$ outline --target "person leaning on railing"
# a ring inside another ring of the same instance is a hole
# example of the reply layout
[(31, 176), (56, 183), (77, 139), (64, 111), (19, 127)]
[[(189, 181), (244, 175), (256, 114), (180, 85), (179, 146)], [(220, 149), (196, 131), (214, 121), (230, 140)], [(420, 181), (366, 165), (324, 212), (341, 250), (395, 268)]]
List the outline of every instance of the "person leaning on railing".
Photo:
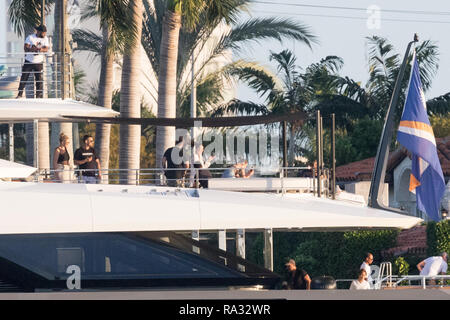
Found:
[[(419, 271), (421, 276), (430, 276), (445, 275), (447, 271), (448, 267), (447, 260), (449, 255), (445, 252), (442, 252), (440, 256), (433, 256), (426, 259), (422, 261), (417, 264), (417, 268)], [(435, 284), (434, 280), (430, 280), (430, 284)]]
[(47, 30), (45, 25), (40, 26), (36, 27), (36, 33), (28, 36), (25, 41), (24, 47), (24, 51), (28, 53), (25, 56), (25, 60), (24, 64), (22, 68), (22, 73), (18, 90), (17, 98), (21, 98), (23, 95), (23, 91), (27, 81), (30, 74), (34, 74), (35, 79), (36, 83), (36, 98), (43, 98), (43, 79), (42, 75), (43, 67), (44, 57), (42, 53), (48, 52), (49, 45), (49, 41), (46, 35)]

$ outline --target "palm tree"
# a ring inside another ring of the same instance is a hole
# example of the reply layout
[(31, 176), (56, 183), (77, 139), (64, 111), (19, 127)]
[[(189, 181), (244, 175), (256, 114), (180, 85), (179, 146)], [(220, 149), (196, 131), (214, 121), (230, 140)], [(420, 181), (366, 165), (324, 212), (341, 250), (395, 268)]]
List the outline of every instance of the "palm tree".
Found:
[[(9, 19), (14, 30), (19, 36), (23, 36), (33, 31), (36, 26), (40, 25), (43, 18), (41, 15), (42, 11), (42, 0), (33, 0), (29, 1), (21, 0), (12, 0), (8, 9), (8, 13)], [(38, 144), (38, 157), (39, 169), (50, 169), (50, 155), (49, 126), (49, 122), (39, 122), (38, 127)], [(28, 140), (27, 146), (28, 162), (32, 163), (31, 159), (33, 158), (33, 128), (31, 125), (27, 125), (26, 128)], [(44, 14), (49, 12), (54, 0), (45, 2)]]
[[(118, 0), (98, 0), (87, 5), (83, 18), (84, 19), (96, 16), (100, 17), (100, 25), (102, 32), (102, 38), (98, 37), (94, 33), (81, 30), (74, 30), (73, 35), (74, 40), (78, 42), (79, 50), (87, 50), (86, 43), (95, 44), (101, 57), (101, 66), (97, 104), (106, 108), (111, 109), (112, 105), (113, 87), (113, 67), (116, 54), (122, 53), (130, 39), (134, 39), (136, 30), (135, 26), (131, 21), (130, 11), (128, 7), (128, 0), (116, 1)], [(109, 169), (110, 137), (111, 124), (97, 124), (95, 136), (96, 142), (96, 148), (98, 152), (102, 169)], [(108, 175), (102, 175), (102, 183), (108, 183)]]
[[(147, 15), (143, 33), (143, 44), (159, 82), (158, 93), (158, 117), (174, 117), (178, 114), (186, 117), (188, 108), (191, 82), (189, 75), (191, 71), (190, 58), (195, 52), (195, 81), (199, 92), (205, 93), (198, 98), (205, 98), (203, 106), (200, 100), (199, 105), (204, 108), (212, 103), (216, 103), (221, 99), (217, 94), (223, 93), (223, 78), (217, 74), (213, 77), (208, 69), (228, 52), (248, 42), (271, 38), (276, 39), (289, 38), (303, 41), (309, 45), (314, 41), (314, 37), (305, 26), (287, 20), (269, 19), (252, 19), (237, 26), (237, 14), (246, 8), (251, 1), (247, 0), (207, 1), (178, 1), (156, 0), (153, 6), (146, 6)], [(157, 166), (161, 165), (160, 160), (165, 149), (173, 143), (173, 128), (158, 128), (157, 135)]]
[[(191, 69), (190, 59), (191, 53), (195, 51), (195, 79), (197, 86), (197, 106), (200, 115), (223, 101), (223, 88), (229, 86), (227, 77), (228, 71), (237, 65), (242, 68), (244, 62), (240, 61), (228, 64), (222, 68), (224, 61), (230, 60), (231, 50), (238, 52), (241, 47), (246, 47), (253, 42), (258, 42), (269, 38), (278, 40), (287, 39), (292, 39), (304, 42), (309, 46), (316, 40), (308, 28), (296, 22), (271, 18), (251, 19), (239, 24), (233, 19), (217, 19), (210, 23), (199, 24), (192, 30), (184, 26), (180, 28), (178, 51), (176, 101), (176, 116), (189, 116), (189, 109), (191, 81), (190, 73)], [(151, 64), (155, 82), (150, 83), (156, 90), (160, 67), (160, 58), (162, 31), (162, 23), (168, 0), (155, 0), (152, 4), (145, 2), (145, 14), (142, 35), (142, 45)], [(97, 56), (101, 56), (101, 38), (90, 32), (80, 30), (76, 30), (73, 35), (79, 49), (92, 51)], [(235, 2), (238, 9), (242, 8), (241, 4), (250, 2), (246, 1)], [(206, 21), (207, 10), (202, 13), (202, 21)], [(250, 65), (255, 66), (252, 62)]]
[[(380, 120), (384, 119), (400, 68), (401, 62), (401, 57), (394, 50), (393, 46), (384, 38), (374, 36), (368, 38), (369, 51), (368, 54), (369, 79), (365, 86), (347, 77), (340, 77), (336, 78), (336, 86), (339, 88), (337, 94), (324, 95), (322, 100), (317, 106), (321, 113), (327, 115), (331, 113), (344, 114), (351, 119), (367, 115), (372, 119)], [(432, 80), (438, 69), (438, 47), (432, 42), (428, 40), (418, 45), (416, 49), (417, 57), (421, 67), (420, 71), (423, 88), (425, 92), (431, 87)], [(405, 91), (408, 83), (408, 79), (406, 76), (401, 84), (403, 93)], [(342, 118), (335, 120), (339, 123), (344, 126), (346, 119)], [(399, 106), (404, 104), (404, 95), (400, 95)], [(407, 74), (410, 68), (408, 63)], [(412, 53), (409, 58), (411, 62)]]
[[(339, 149), (339, 142), (346, 145), (347, 150), (345, 156), (341, 160), (341, 164), (359, 160), (376, 155), (376, 140), (370, 141), (376, 131), (382, 133), (379, 125), (385, 117), (401, 64), (401, 56), (394, 51), (394, 47), (384, 38), (374, 36), (368, 38), (368, 60), (369, 78), (365, 86), (347, 77), (336, 77), (335, 83), (337, 92), (326, 95), (322, 95), (315, 107), (320, 110), (322, 115), (326, 116), (332, 113), (336, 113), (336, 124), (338, 128), (337, 149)], [(432, 41), (424, 41), (416, 47), (416, 52), (420, 65), (421, 78), (425, 92), (429, 89), (438, 67), (438, 49)], [(427, 104), (429, 114), (439, 113), (449, 107), (445, 95), (429, 100)], [(408, 77), (405, 77), (401, 83), (402, 93), (396, 108), (401, 109), (404, 104), (406, 88), (408, 84)], [(371, 136), (364, 140), (364, 134), (371, 131)], [(398, 121), (402, 112), (397, 112), (396, 116)], [(396, 144), (396, 140), (392, 140), (392, 148)], [(410, 68), (408, 63), (407, 75)], [(411, 53), (409, 60), (413, 57)], [(352, 153), (352, 156), (347, 156)]]
[[(307, 67), (304, 72), (300, 72), (299, 68), (296, 64), (296, 58), (292, 52), (288, 50), (284, 50), (279, 53), (271, 53), (270, 60), (277, 62), (277, 75), (271, 75), (267, 71), (248, 66), (231, 70), (230, 73), (236, 76), (242, 81), (247, 84), (257, 92), (260, 96), (265, 98), (265, 103), (261, 104), (257, 104), (252, 102), (244, 102), (236, 99), (215, 109), (211, 116), (219, 116), (225, 114), (240, 114), (244, 115), (253, 114), (283, 114), (296, 112), (300, 111), (310, 115), (314, 110), (314, 106), (321, 94), (327, 94), (336, 91), (334, 81), (337, 73), (344, 63), (341, 58), (334, 56), (329, 56)], [(289, 157), (289, 165), (293, 165), (295, 153), (295, 142), (296, 129), (302, 124), (292, 122), (290, 126)]]
[[(121, 86), (120, 107), (120, 112), (122, 117), (129, 117), (138, 118), (141, 116), (140, 111), (140, 71), (140, 56), (143, 12), (143, 0), (130, 0), (129, 4), (131, 12), (131, 21), (135, 26), (135, 36), (129, 43), (125, 49), (123, 59)], [(119, 169), (140, 169), (140, 153), (141, 131), (140, 125), (120, 125), (119, 158)], [(130, 171), (125, 172), (121, 172), (120, 179), (127, 184), (136, 183), (136, 174)]]

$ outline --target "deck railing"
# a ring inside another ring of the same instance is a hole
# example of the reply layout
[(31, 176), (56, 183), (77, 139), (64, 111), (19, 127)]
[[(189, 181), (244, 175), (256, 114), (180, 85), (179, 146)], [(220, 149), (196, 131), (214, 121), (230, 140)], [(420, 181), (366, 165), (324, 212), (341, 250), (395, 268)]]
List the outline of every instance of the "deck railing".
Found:
[[(100, 169), (101, 179), (99, 175), (99, 170), (93, 169), (42, 170), (34, 175), (34, 180), (39, 182), (54, 183), (85, 183), (83, 176), (88, 175), (93, 176), (96, 183), (119, 184), (147, 185), (160, 186), (173, 186), (181, 188), (199, 188), (204, 187), (204, 182), (208, 181), (208, 189), (243, 191), (256, 192), (260, 191), (284, 193), (289, 191), (308, 192), (316, 192), (316, 188), (317, 178), (314, 178), (314, 174), (310, 167), (285, 167), (272, 172), (265, 173), (257, 172), (248, 178), (239, 177), (233, 178), (227, 178), (223, 177), (224, 172), (230, 168), (210, 168), (206, 169), (196, 168), (181, 168), (165, 169), (159, 168), (137, 169)], [(168, 179), (164, 173), (169, 171), (176, 172), (180, 172), (181, 179)], [(325, 176), (322, 182), (323, 195), (328, 195), (329, 183)], [(201, 172), (207, 169), (211, 177), (205, 177)], [(130, 183), (130, 176), (135, 177)], [(247, 172), (251, 169), (246, 169)]]
[[(64, 67), (65, 75), (65, 84), (63, 89), (62, 82), (62, 54), (55, 52), (50, 52), (46, 53), (39, 53), (44, 59), (42, 68), (42, 72), (36, 71), (32, 71), (26, 72), (29, 74), (23, 94), (26, 99), (35, 98), (40, 96), (44, 98), (61, 98), (64, 92), (64, 97), (70, 97), (74, 96), (74, 92), (73, 71), (70, 54), (66, 54)], [(29, 64), (25, 59), (25, 55), (31, 53), (27, 52), (14, 53), (0, 54), (0, 98), (16, 98), (22, 74), (22, 69), (25, 64)], [(41, 73), (41, 80), (36, 80), (35, 75)], [(39, 83), (43, 89), (38, 90)]]

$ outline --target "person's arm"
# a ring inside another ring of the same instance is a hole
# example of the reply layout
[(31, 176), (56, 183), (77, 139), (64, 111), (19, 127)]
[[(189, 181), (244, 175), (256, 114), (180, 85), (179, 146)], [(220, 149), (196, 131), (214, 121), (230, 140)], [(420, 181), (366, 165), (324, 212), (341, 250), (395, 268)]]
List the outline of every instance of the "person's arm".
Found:
[(244, 171), (244, 178), (248, 178), (252, 176), (254, 173), (254, 169), (249, 170), (246, 174)]
[(59, 148), (55, 148), (54, 154), (53, 157), (53, 169), (56, 170), (57, 168), (57, 162), (60, 152), (59, 153)]
[(47, 37), (43, 38), (45, 39), (43, 44), (41, 48), (40, 47), (39, 52), (48, 52), (49, 48), (49, 44), (48, 39)]
[(86, 163), (90, 161), (87, 160), (90, 158), (87, 158), (83, 160), (74, 160), (74, 163), (77, 165), (81, 165)]
[(24, 51), (27, 52), (39, 52), (39, 49), (36, 47), (31, 39), (31, 35), (26, 38), (24, 46)]
[(306, 290), (310, 290), (311, 283), (311, 279), (307, 273), (304, 278), (306, 282)]
[(425, 260), (421, 261), (421, 262), (417, 264), (417, 268), (419, 271), (420, 272), (421, 272), (425, 265)]
[(96, 162), (98, 171), (98, 177), (100, 178), (102, 177), (101, 170), (101, 166), (99, 158), (96, 158)]
[(27, 52), (33, 52), (32, 46), (26, 43), (24, 45), (24, 51)]
[(81, 156), (78, 148), (75, 152), (74, 159), (74, 164), (78, 166), (84, 164), (88, 162), (88, 158), (84, 159), (83, 160)]

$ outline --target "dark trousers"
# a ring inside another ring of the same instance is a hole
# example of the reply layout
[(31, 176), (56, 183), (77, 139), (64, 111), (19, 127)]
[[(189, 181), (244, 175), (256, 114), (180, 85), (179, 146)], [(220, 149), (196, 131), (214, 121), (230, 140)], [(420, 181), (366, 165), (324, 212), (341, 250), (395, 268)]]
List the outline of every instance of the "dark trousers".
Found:
[(18, 96), (22, 96), (24, 88), (27, 82), (30, 75), (34, 74), (35, 79), (36, 83), (36, 98), (42, 98), (43, 96), (43, 79), (42, 75), (43, 65), (42, 63), (31, 63), (25, 60), (25, 62), (22, 68), (22, 73), (18, 90)]
[(206, 168), (202, 169), (203, 167), (199, 164), (194, 164), (194, 168), (201, 169), (197, 171), (199, 172), (199, 174), (198, 179), (199, 177), (199, 184), (201, 188), (208, 188), (209, 183), (208, 179), (212, 178), (211, 172), (207, 169)]

